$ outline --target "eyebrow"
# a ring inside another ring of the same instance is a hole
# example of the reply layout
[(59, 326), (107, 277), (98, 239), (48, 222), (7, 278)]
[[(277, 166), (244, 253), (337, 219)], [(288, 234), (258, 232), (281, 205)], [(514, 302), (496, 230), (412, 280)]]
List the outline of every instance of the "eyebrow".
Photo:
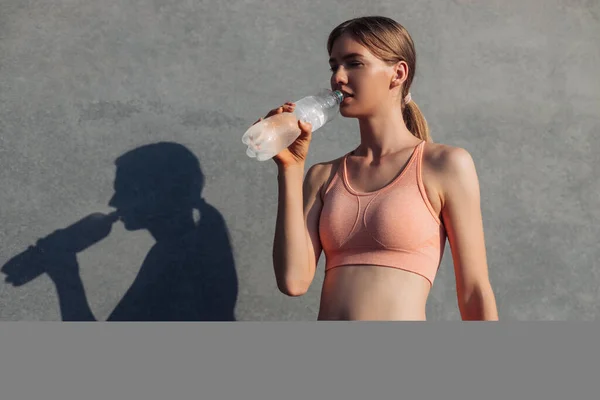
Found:
[[(351, 58), (363, 58), (365, 57), (361, 54), (357, 53), (351, 53), (342, 57), (342, 60), (345, 60)], [(329, 59), (329, 63), (333, 62), (336, 60), (333, 57)]]

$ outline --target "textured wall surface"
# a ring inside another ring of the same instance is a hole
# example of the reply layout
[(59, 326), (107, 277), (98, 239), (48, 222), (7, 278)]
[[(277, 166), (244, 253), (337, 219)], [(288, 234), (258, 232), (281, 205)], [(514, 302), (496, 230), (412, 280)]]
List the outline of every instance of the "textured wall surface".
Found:
[[(270, 261), (276, 209), (276, 170), (272, 162), (261, 163), (248, 158), (240, 139), (247, 127), (274, 106), (306, 96), (330, 84), (325, 41), (330, 30), (345, 19), (370, 14), (388, 15), (405, 25), (415, 40), (418, 56), (417, 75), (411, 92), (428, 120), (435, 141), (466, 148), (474, 157), (481, 182), (482, 204), (491, 277), (503, 320), (592, 320), (600, 313), (600, 223), (600, 45), (600, 1), (541, 1), (325, 1), (309, 7), (299, 2), (246, 1), (130, 0), (0, 0), (0, 262), (10, 282), (0, 282), (0, 320), (135, 319), (315, 320), (325, 260), (307, 296), (289, 299), (277, 291)], [(309, 164), (338, 157), (358, 144), (357, 121), (338, 118), (314, 134)], [(448, 246), (427, 307), (429, 320), (459, 320), (450, 252)], [(109, 213), (116, 203), (128, 212), (127, 221), (112, 225), (93, 213)], [(48, 251), (36, 255), (27, 247), (54, 232), (45, 243)], [(186, 235), (177, 233), (194, 220), (199, 227)], [(47, 265), (48, 272), (40, 275), (39, 264)], [(188, 196), (190, 187), (200, 196)], [(59, 232), (79, 220), (81, 224)]]

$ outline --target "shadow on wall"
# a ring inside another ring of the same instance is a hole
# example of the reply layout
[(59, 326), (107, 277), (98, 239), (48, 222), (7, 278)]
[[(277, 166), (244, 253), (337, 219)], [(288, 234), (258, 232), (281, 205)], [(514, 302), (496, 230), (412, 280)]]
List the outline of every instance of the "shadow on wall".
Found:
[(45, 272), (56, 285), (63, 321), (85, 321), (96, 320), (90, 308), (79, 272), (77, 254), (108, 236), (114, 223), (120, 220), (128, 231), (147, 229), (157, 241), (146, 257), (135, 280), (109, 317), (108, 321), (233, 321), (238, 292), (238, 281), (227, 227), (220, 213), (201, 197), (204, 179), (198, 160), (186, 147), (175, 143), (161, 142), (140, 147), (124, 154), (116, 160), (117, 171), (114, 186), (115, 192), (108, 205), (117, 210), (109, 215), (98, 213), (91, 214), (66, 228), (52, 233), (6, 263), (2, 269), (7, 282), (15, 286), (24, 285)]

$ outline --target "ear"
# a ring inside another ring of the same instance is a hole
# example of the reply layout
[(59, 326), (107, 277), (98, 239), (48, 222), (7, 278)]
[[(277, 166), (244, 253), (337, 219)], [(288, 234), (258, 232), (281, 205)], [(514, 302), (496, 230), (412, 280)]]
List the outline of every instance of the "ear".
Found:
[(394, 87), (401, 86), (406, 80), (408, 76), (408, 64), (404, 61), (400, 61), (393, 66), (393, 72), (391, 84), (392, 89)]

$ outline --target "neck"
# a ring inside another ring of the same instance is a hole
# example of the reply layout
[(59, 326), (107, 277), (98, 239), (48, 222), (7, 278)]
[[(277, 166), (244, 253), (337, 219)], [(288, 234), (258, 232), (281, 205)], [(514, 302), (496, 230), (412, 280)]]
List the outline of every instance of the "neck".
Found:
[(393, 109), (387, 109), (367, 118), (359, 118), (359, 123), (361, 142), (354, 154), (366, 157), (370, 159), (377, 159), (415, 145), (420, 140), (409, 131), (398, 108), (394, 107)]

